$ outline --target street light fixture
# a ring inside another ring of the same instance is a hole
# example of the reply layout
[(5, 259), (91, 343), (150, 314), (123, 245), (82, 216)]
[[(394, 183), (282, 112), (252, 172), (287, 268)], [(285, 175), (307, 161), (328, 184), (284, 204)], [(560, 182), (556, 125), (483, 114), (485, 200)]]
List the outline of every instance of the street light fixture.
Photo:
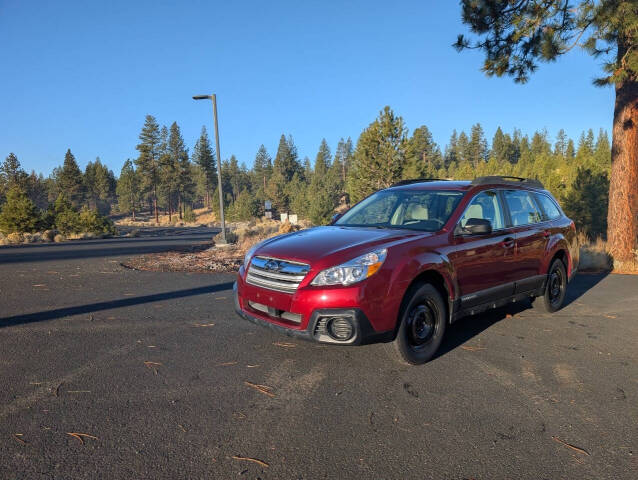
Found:
[(221, 229), (223, 245), (227, 243), (226, 236), (225, 220), (224, 213), (223, 196), (221, 174), (221, 160), (218, 129), (217, 113), (216, 94), (210, 95), (198, 95), (191, 97), (195, 100), (204, 100), (211, 99), (213, 107), (214, 125), (216, 146), (216, 150), (218, 178), (218, 185), (220, 209)]

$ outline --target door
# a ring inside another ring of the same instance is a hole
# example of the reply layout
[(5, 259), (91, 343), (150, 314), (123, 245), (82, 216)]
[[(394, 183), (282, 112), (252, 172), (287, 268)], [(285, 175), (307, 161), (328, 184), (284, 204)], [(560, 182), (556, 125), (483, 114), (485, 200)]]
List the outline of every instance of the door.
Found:
[[(489, 190), (478, 193), (469, 203), (457, 226), (452, 243), (452, 247), (448, 256), (455, 270), (461, 298), (461, 309), (464, 309), (503, 298), (513, 294), (514, 286), (513, 267), (515, 240), (513, 235), (505, 230), (505, 216), (499, 195), (494, 191)], [(488, 234), (471, 235), (463, 233), (463, 228), (470, 218), (486, 219), (492, 223), (492, 233)]]
[(543, 223), (542, 215), (530, 192), (523, 190), (503, 190), (503, 197), (508, 210), (516, 245), (515, 250), (515, 259), (516, 271), (515, 275), (516, 287), (516, 293), (520, 293), (535, 290), (541, 286), (544, 278), (540, 271), (542, 262), (544, 256), (549, 234), (546, 223)]

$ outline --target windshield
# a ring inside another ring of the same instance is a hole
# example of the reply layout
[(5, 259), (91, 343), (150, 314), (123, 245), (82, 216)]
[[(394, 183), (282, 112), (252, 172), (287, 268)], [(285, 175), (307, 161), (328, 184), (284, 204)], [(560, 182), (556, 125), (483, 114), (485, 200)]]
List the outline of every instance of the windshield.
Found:
[(425, 190), (384, 190), (376, 193), (356, 205), (335, 222), (335, 225), (357, 227), (399, 228), (433, 232), (441, 229), (457, 206), (465, 192), (453, 191)]

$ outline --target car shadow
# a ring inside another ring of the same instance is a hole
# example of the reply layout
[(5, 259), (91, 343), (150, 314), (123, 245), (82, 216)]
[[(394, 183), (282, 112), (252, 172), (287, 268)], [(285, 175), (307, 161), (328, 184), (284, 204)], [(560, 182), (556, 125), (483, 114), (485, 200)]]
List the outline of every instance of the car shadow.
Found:
[(51, 320), (69, 316), (94, 313), (101, 311), (114, 309), (161, 301), (231, 290), (233, 287), (233, 282), (222, 283), (200, 287), (134, 297), (130, 297), (114, 300), (69, 307), (65, 307), (51, 310), (0, 318), (0, 328)]
[[(500, 321), (532, 308), (530, 302), (525, 300), (476, 315), (462, 318), (448, 326), (444, 339), (434, 358), (438, 358), (459, 347)], [(563, 308), (568, 306), (594, 287), (606, 277), (609, 273), (599, 274), (578, 274), (569, 284)]]

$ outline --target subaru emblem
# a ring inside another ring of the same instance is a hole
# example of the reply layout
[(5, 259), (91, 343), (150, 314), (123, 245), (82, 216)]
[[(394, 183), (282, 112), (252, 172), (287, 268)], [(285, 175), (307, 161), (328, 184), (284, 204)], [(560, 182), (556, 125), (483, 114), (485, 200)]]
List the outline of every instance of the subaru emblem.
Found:
[(266, 262), (265, 266), (264, 266), (266, 270), (277, 272), (281, 269), (281, 263), (273, 259), (271, 259)]

